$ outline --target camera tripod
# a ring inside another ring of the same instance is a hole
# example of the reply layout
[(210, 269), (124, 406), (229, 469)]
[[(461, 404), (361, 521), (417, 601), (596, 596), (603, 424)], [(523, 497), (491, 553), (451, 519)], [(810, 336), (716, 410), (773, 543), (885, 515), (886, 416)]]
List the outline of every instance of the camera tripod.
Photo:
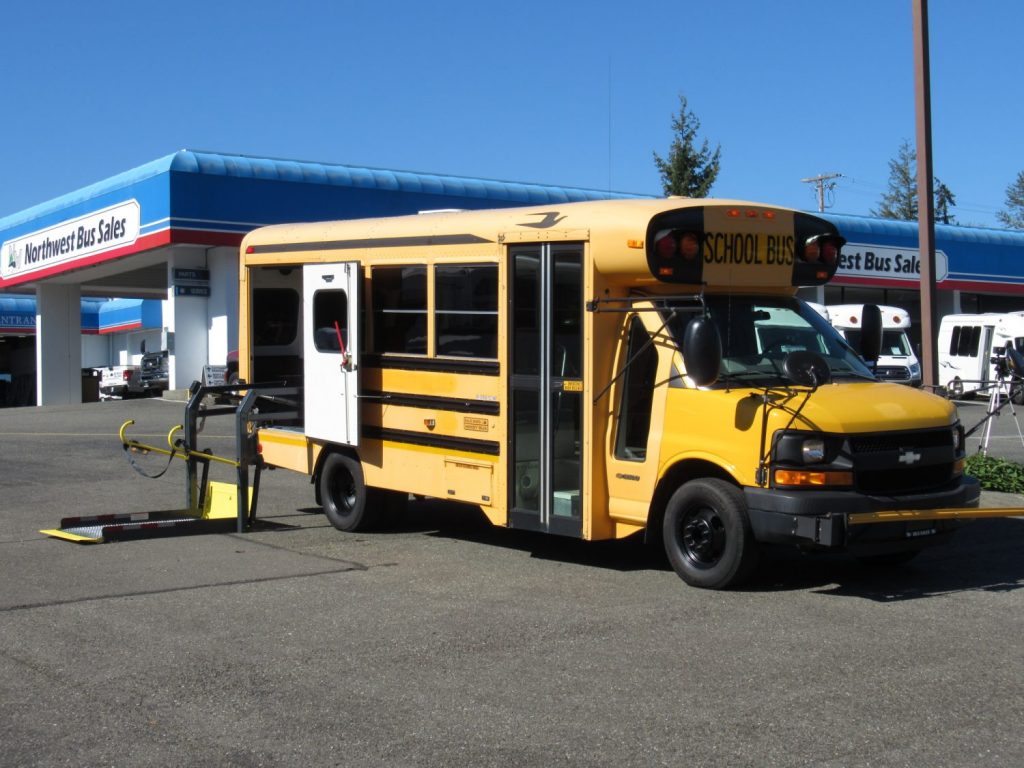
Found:
[[(987, 456), (991, 435), (993, 420), (1003, 408), (1009, 405), (1023, 447), (1024, 445), (1024, 433), (1021, 428), (1013, 402), (1014, 386), (1020, 387), (1024, 386), (1024, 382), (1018, 377), (1003, 373), (1002, 368), (997, 366), (997, 377), (992, 386), (986, 413), (982, 420), (965, 434), (965, 439), (984, 425), (979, 451), (983, 456)], [(1001, 395), (1005, 388), (1006, 394), (1005, 400)]]

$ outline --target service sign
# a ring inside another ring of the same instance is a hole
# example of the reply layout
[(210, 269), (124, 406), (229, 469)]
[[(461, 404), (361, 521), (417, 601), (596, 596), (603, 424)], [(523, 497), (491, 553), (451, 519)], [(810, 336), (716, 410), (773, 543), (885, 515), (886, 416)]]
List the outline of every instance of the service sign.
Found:
[[(836, 278), (851, 277), (906, 281), (916, 283), (920, 282), (920, 254), (918, 249), (911, 248), (903, 249), (881, 246), (848, 243), (843, 246)], [(935, 250), (935, 282), (941, 282), (948, 277), (948, 259), (943, 251)]]
[(56, 266), (73, 262), (108, 251), (134, 244), (139, 237), (140, 225), (140, 206), (135, 199), (2, 243), (0, 250), (0, 273), (6, 280)]

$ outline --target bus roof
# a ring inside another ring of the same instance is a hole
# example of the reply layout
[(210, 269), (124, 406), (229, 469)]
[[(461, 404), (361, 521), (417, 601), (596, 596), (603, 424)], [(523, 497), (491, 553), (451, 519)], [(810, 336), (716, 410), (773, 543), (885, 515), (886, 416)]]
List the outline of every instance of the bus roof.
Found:
[[(392, 217), (278, 225), (259, 228), (247, 234), (242, 243), (243, 262), (250, 264), (278, 264), (340, 260), (339, 252), (347, 254), (344, 258), (395, 258), (394, 249), (416, 246), (444, 246), (450, 256), (479, 256), (496, 253), (500, 244), (579, 240), (591, 242), (595, 268), (605, 275), (627, 275), (656, 284), (649, 262), (655, 239), (654, 223), (656, 217), (675, 233), (679, 225), (673, 211), (700, 211), (695, 220), (701, 222), (701, 236), (715, 234), (716, 243), (705, 243), (702, 251), (703, 279), (707, 286), (743, 287), (753, 290), (765, 287), (793, 288), (794, 252), (802, 252), (803, 243), (794, 244), (794, 222), (800, 219), (803, 233), (809, 221), (815, 235), (826, 235), (841, 243), (833, 224), (794, 209), (736, 200), (675, 198), (604, 200), (538, 206), (430, 213)], [(753, 269), (736, 257), (741, 249), (761, 249), (761, 266)], [(760, 233), (760, 241), (744, 241), (747, 232)], [(659, 276), (663, 282), (688, 282)], [(722, 246), (722, 232), (727, 242)]]
[[(864, 304), (844, 304), (826, 306), (829, 320), (834, 327), (855, 329), (861, 326)], [(899, 307), (884, 305), (878, 305), (882, 315), (883, 328), (888, 329), (911, 328), (910, 314), (905, 310)]]

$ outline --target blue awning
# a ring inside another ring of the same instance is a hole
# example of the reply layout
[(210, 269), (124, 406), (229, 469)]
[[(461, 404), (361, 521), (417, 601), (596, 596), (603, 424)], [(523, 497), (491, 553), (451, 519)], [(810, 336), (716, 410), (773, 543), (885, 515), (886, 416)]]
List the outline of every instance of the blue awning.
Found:
[(0, 295), (0, 333), (34, 334), (36, 317), (36, 299), (32, 296)]
[[(119, 331), (157, 329), (162, 328), (162, 305), (159, 300), (82, 298), (81, 303), (81, 329), (83, 334), (112, 333)], [(0, 334), (36, 334), (36, 297), (23, 295), (0, 295)]]
[(99, 333), (104, 334), (122, 331), (162, 328), (162, 308), (160, 300), (148, 299), (114, 299), (105, 302), (99, 309), (98, 318), (98, 327)]

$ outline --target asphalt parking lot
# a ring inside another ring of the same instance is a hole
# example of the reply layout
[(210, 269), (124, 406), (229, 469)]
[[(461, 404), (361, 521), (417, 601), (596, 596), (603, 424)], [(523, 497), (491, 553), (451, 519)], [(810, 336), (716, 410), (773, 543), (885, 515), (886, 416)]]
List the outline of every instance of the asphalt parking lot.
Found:
[[(115, 433), (125, 418), (137, 419), (130, 434), (159, 444), (182, 415), (181, 404), (148, 400), (0, 411), (0, 765), (224, 766), (1004, 766), (1024, 764), (1024, 557), (1024, 519), (990, 519), (970, 524), (950, 543), (897, 570), (866, 569), (849, 558), (773, 553), (748, 589), (713, 593), (687, 588), (662, 560), (634, 541), (591, 544), (489, 528), (478, 514), (420, 501), (400, 529), (375, 534), (341, 535), (317, 512), (307, 479), (282, 471), (264, 474), (259, 516), (276, 527), (242, 535), (223, 534), (92, 545), (72, 545), (37, 533), (67, 515), (183, 507), (185, 486), (180, 462), (159, 480), (143, 479), (126, 464)], [(229, 453), (229, 427), (210, 423), (201, 444)], [(1017, 435), (1013, 420), (1000, 418), (995, 445), (1010, 449)], [(986, 502), (1009, 505), (1019, 498), (987, 495)]]

